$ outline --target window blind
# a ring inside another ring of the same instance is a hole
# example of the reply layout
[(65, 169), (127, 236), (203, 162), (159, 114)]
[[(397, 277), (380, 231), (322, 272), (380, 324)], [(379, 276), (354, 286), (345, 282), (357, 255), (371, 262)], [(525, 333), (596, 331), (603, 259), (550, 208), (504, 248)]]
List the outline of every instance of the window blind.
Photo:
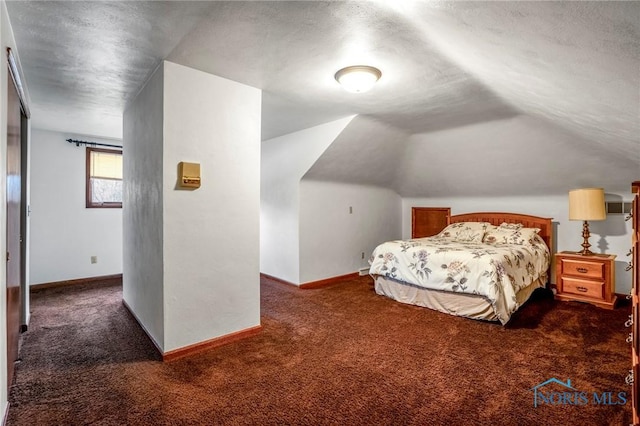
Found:
[(92, 178), (109, 179), (122, 179), (122, 156), (119, 152), (114, 154), (102, 152), (95, 152), (94, 150), (91, 154), (91, 161), (90, 174)]

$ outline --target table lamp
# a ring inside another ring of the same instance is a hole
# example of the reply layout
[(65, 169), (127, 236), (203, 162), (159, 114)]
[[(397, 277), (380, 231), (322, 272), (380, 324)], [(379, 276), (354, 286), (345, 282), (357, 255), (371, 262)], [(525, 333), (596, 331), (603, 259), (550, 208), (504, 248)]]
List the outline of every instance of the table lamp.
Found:
[(588, 221), (605, 220), (606, 216), (605, 210), (604, 191), (602, 188), (585, 188), (583, 189), (577, 189), (569, 191), (569, 220), (579, 220), (584, 221), (582, 235), (583, 237), (582, 250), (578, 253), (582, 255), (591, 255), (594, 253), (589, 250), (590, 245), (588, 240), (590, 236)]

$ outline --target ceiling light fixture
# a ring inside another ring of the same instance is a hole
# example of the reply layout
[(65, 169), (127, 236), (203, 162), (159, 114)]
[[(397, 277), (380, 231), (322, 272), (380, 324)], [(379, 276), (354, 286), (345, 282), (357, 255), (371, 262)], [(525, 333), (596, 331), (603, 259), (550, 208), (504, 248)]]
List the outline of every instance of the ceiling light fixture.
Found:
[(336, 72), (335, 79), (348, 91), (354, 93), (361, 93), (370, 90), (373, 86), (380, 78), (382, 74), (380, 70), (372, 66), (360, 65), (343, 68)]

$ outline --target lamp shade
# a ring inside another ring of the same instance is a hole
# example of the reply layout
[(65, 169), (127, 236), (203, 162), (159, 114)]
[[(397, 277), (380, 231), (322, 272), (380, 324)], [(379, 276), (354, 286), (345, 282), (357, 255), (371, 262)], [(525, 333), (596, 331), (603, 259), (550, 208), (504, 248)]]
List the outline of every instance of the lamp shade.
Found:
[(604, 195), (604, 190), (601, 188), (587, 188), (583, 189), (577, 189), (569, 191), (569, 220), (594, 221), (602, 220), (606, 219)]

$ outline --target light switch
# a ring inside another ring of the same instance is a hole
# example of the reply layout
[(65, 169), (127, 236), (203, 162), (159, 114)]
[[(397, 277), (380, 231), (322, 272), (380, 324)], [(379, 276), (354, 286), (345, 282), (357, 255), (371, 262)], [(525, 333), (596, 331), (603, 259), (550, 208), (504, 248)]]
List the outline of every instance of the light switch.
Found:
[(196, 163), (180, 162), (178, 169), (178, 186), (184, 188), (199, 188), (201, 184), (200, 168), (200, 164)]

